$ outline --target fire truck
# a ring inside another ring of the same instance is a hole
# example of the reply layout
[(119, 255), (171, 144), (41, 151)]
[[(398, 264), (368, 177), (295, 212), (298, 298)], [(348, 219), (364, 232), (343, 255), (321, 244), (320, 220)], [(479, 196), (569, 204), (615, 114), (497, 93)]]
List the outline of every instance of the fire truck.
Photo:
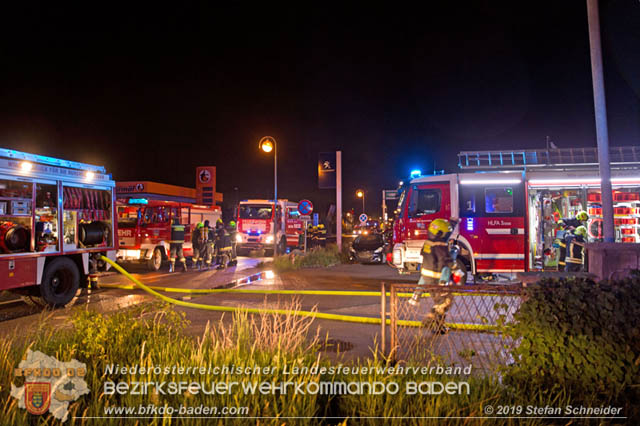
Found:
[(185, 242), (183, 246), (184, 257), (191, 257), (193, 253), (191, 238), (191, 232), (197, 223), (209, 220), (211, 226), (215, 225), (217, 219), (221, 218), (221, 210), (219, 206), (196, 205), (195, 189), (146, 181), (118, 182), (116, 186), (117, 196), (119, 250), (116, 255), (119, 262), (130, 261), (145, 263), (150, 270), (155, 271), (159, 270), (169, 255), (171, 227), (174, 218), (178, 218), (181, 224), (185, 225)]
[(297, 208), (297, 203), (281, 199), (277, 203), (277, 207), (275, 213), (273, 200), (245, 200), (240, 202), (238, 206), (237, 223), (237, 234), (236, 239), (238, 253), (259, 249), (264, 249), (273, 252), (273, 235), (274, 213), (277, 218), (278, 227), (276, 235), (279, 253), (285, 253), (289, 249), (297, 247), (300, 234), (304, 232), (303, 223)]
[(9, 290), (21, 294), (26, 302), (54, 306), (64, 306), (75, 297), (80, 286), (86, 283), (87, 276), (97, 270), (106, 270), (109, 265), (99, 260), (100, 254), (115, 260), (116, 250), (115, 232), (116, 224), (113, 207), (115, 203), (114, 182), (103, 167), (0, 148), (0, 290)]
[[(401, 273), (415, 271), (422, 262), (421, 250), (430, 222), (437, 218), (458, 218), (458, 224), (450, 241), (460, 246), (462, 259), (467, 270), (479, 275), (502, 273), (513, 273), (557, 268), (557, 252), (552, 245), (560, 229), (560, 218), (574, 217), (582, 209), (591, 215), (587, 225), (590, 242), (602, 240), (602, 214), (597, 152), (596, 148), (573, 148), (567, 149), (464, 152), (458, 154), (460, 173), (425, 176), (415, 175), (399, 188), (400, 197), (393, 232), (392, 263)], [(617, 242), (640, 243), (640, 147), (611, 147), (611, 162), (615, 220)]]

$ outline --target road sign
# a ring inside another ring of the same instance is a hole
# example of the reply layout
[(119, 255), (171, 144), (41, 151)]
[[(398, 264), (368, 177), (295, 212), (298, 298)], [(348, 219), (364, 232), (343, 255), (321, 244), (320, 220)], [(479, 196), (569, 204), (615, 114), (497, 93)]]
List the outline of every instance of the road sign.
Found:
[(384, 190), (385, 196), (385, 200), (396, 200), (399, 198), (397, 190)]
[(368, 216), (364, 213), (362, 213), (359, 217), (360, 222), (363, 223), (367, 222), (368, 218)]
[(301, 200), (298, 204), (298, 212), (302, 215), (309, 215), (312, 213), (313, 209), (313, 205), (311, 201), (304, 199), (305, 200)]
[(300, 215), (299, 218), (300, 220), (305, 221), (310, 221), (312, 220), (310, 215)]

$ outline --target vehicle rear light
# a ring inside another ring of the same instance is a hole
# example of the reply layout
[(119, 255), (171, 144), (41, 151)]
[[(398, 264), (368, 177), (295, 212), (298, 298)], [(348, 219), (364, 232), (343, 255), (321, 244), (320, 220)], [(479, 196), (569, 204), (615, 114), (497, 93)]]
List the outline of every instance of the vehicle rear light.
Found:
[(393, 257), (392, 253), (387, 253), (386, 256), (386, 261), (388, 262), (392, 262), (393, 258)]

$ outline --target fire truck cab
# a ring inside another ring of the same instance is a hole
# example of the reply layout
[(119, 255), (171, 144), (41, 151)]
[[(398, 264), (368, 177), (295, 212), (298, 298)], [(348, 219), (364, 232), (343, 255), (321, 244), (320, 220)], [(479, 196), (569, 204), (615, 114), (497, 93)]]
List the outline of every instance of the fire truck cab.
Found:
[[(468, 270), (474, 274), (512, 273), (558, 268), (558, 259), (553, 244), (561, 228), (559, 223), (562, 218), (574, 217), (581, 210), (588, 211), (590, 218), (586, 224), (590, 243), (602, 239), (602, 217), (600, 201), (600, 183), (596, 148), (574, 149), (463, 152), (459, 154), (460, 173), (416, 177), (401, 186), (399, 203), (393, 231), (393, 245), (392, 263), (402, 273), (417, 270), (422, 261), (421, 249), (427, 237), (427, 229), (432, 220), (439, 218), (457, 218), (459, 223), (450, 240), (457, 242), (461, 249), (461, 257)], [(611, 147), (612, 181), (617, 242), (640, 242), (640, 150), (636, 147)]]
[(0, 290), (9, 290), (21, 294), (27, 302), (55, 306), (64, 306), (72, 300), (90, 273), (108, 269), (109, 265), (99, 259), (100, 254), (115, 260), (116, 244), (114, 240), (116, 225), (113, 207), (115, 200), (114, 188), (115, 183), (102, 167), (5, 149), (0, 149)]
[(150, 270), (157, 271), (162, 267), (162, 263), (168, 258), (170, 246), (171, 225), (174, 218), (178, 218), (181, 224), (185, 225), (185, 242), (183, 246), (184, 257), (191, 257), (193, 253), (191, 238), (191, 232), (197, 223), (208, 219), (212, 228), (221, 216), (221, 210), (219, 206), (208, 206), (195, 204), (195, 190), (188, 188), (145, 181), (143, 182), (117, 182), (118, 230), (119, 249), (117, 253), (118, 261), (129, 261), (145, 263)]
[(278, 228), (276, 232), (279, 253), (285, 253), (288, 248), (297, 248), (299, 235), (304, 232), (303, 222), (300, 218), (296, 203), (279, 199), (275, 213), (273, 200), (245, 200), (240, 202), (238, 206), (237, 223), (237, 233), (236, 240), (238, 253), (245, 253), (251, 250), (262, 249), (273, 251), (273, 235), (274, 213), (277, 218)]

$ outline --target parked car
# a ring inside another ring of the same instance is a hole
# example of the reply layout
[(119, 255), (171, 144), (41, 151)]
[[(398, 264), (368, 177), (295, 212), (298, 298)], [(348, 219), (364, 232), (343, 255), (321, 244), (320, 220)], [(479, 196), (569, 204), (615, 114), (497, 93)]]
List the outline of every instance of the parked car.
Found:
[(382, 234), (380, 233), (368, 233), (366, 234), (361, 234), (356, 237), (350, 248), (350, 260), (361, 263), (382, 263), (386, 261), (387, 244)]

